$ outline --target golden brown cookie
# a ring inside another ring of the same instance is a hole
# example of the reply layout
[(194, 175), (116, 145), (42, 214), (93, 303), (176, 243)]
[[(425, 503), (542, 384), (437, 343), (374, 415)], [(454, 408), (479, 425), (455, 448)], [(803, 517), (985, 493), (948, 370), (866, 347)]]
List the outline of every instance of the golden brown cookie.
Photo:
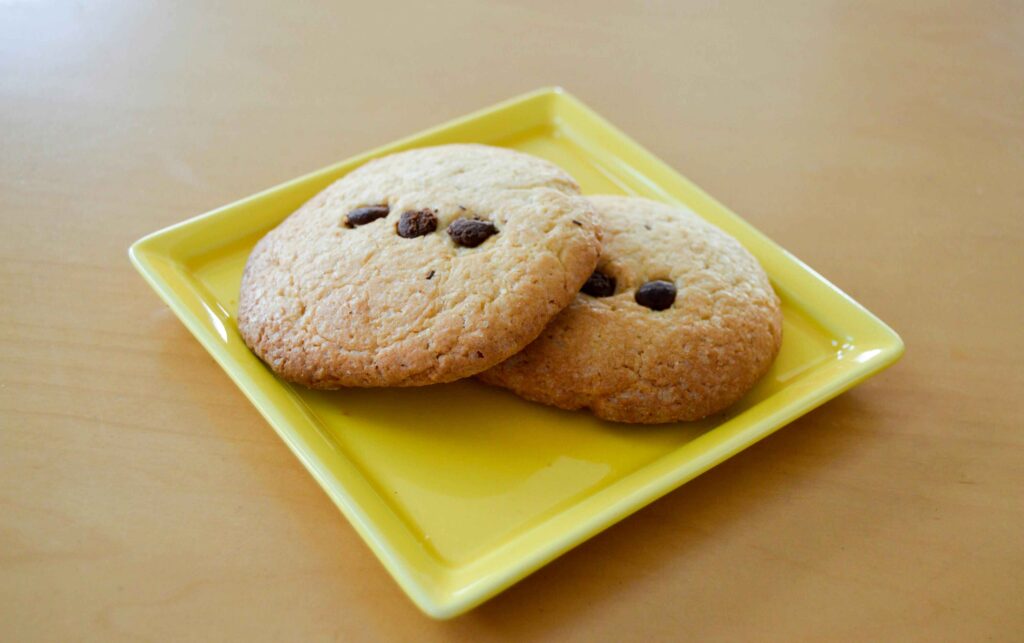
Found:
[(516, 353), (538, 336), (548, 322), (571, 301), (595, 267), (600, 246), (593, 206), (581, 196), (575, 180), (553, 164), (520, 152), (480, 145), (452, 145), (412, 150), (373, 160), (331, 185), (266, 235), (257, 245), (248, 259), (241, 286), (237, 325), (247, 345), (281, 377), (313, 387), (408, 386), (451, 381), (478, 373)]
[(635, 197), (599, 196), (591, 198), (600, 216), (604, 245), (598, 267), (571, 305), (559, 315), (533, 344), (480, 376), (483, 381), (508, 388), (529, 399), (568, 409), (588, 408), (601, 418), (625, 422), (652, 423), (700, 419), (733, 404), (766, 372), (780, 348), (782, 321), (780, 303), (759, 263), (733, 238), (686, 209)]

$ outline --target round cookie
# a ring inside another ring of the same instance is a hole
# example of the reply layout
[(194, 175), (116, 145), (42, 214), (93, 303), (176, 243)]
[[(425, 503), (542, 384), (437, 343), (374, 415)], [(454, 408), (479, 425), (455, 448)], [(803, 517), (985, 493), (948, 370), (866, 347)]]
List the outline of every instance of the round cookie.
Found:
[(240, 292), (238, 327), (246, 344), (281, 377), (316, 388), (363, 386), (410, 386), (452, 381), (481, 372), (526, 347), (575, 296), (596, 265), (601, 243), (594, 210), (571, 177), (550, 162), (511, 150), (480, 145), (449, 145), (408, 151), (370, 161), (325, 189), (260, 240), (247, 261)]
[(700, 419), (721, 410), (738, 400), (768, 369), (780, 347), (782, 320), (780, 303), (760, 265), (735, 239), (687, 210), (635, 197), (593, 196), (603, 231), (602, 254), (598, 268), (569, 307), (557, 316), (537, 340), (521, 352), (479, 376), (485, 382), (509, 388), (525, 398), (572, 410), (586, 407), (601, 418), (623, 422), (650, 423)]

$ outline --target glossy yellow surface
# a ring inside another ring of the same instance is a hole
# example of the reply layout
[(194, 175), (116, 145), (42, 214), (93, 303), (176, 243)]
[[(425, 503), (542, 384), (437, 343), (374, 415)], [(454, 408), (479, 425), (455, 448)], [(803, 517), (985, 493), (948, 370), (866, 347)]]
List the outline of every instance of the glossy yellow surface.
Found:
[[(133, 244), (130, 255), (137, 268), (255, 405), (339, 507), (415, 603), (433, 617), (447, 618), (473, 607), (580, 542), (897, 360), (904, 349), (898, 336), (867, 311), (563, 91), (540, 90), (341, 163), (151, 235)], [(414, 389), (310, 391), (277, 380), (242, 343), (233, 321), (240, 277), (248, 252), (257, 239), (320, 189), (372, 157), (406, 148), (469, 140), (515, 148), (555, 161), (578, 179), (585, 193), (627, 193), (684, 204), (738, 238), (762, 262), (783, 302), (785, 319), (783, 348), (771, 371), (749, 395), (726, 414), (703, 422), (652, 427), (605, 423), (583, 412), (566, 412), (522, 401), (512, 394), (471, 381)]]

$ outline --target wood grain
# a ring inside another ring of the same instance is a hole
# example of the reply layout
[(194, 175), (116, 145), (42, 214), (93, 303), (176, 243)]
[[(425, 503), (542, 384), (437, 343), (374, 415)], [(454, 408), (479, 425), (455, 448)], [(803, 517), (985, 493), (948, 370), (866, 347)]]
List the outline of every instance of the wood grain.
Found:
[[(577, 3), (446, 0), (431, 3), (69, 2), (0, 2), (0, 636), (4, 640), (223, 639), (300, 640), (1019, 640), (1024, 628), (1024, 434), (1021, 430), (1024, 212), (1024, 9), (1012, 2), (730, 3)], [(125, 248), (141, 235), (339, 159), (535, 87), (560, 83), (892, 324), (908, 343), (903, 362), (585, 544), (475, 611), (452, 622), (436, 623), (417, 613), (321, 491), (220, 370), (131, 269)]]

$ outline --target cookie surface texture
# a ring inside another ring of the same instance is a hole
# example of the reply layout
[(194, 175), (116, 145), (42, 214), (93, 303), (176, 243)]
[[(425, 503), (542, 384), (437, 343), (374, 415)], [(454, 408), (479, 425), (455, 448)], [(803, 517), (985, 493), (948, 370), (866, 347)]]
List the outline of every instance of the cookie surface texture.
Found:
[(782, 324), (780, 303), (759, 263), (733, 238), (686, 209), (634, 197), (592, 196), (603, 230), (603, 248), (597, 270), (577, 297), (528, 348), (479, 376), (483, 381), (511, 389), (525, 398), (567, 409), (589, 408), (598, 417), (621, 422), (652, 423), (700, 419), (734, 404), (768, 370), (781, 344)]
[[(535, 339), (551, 319), (570, 302), (596, 265), (601, 243), (592, 204), (580, 196), (576, 182), (557, 166), (521, 152), (480, 145), (450, 145), (412, 150), (372, 160), (325, 189), (260, 240), (249, 257), (242, 279), (237, 322), (245, 343), (280, 376), (316, 389), (358, 386), (409, 386), (445, 382), (473, 375), (511, 356)], [(460, 245), (446, 230), (457, 220), (481, 221), (470, 245)]]

